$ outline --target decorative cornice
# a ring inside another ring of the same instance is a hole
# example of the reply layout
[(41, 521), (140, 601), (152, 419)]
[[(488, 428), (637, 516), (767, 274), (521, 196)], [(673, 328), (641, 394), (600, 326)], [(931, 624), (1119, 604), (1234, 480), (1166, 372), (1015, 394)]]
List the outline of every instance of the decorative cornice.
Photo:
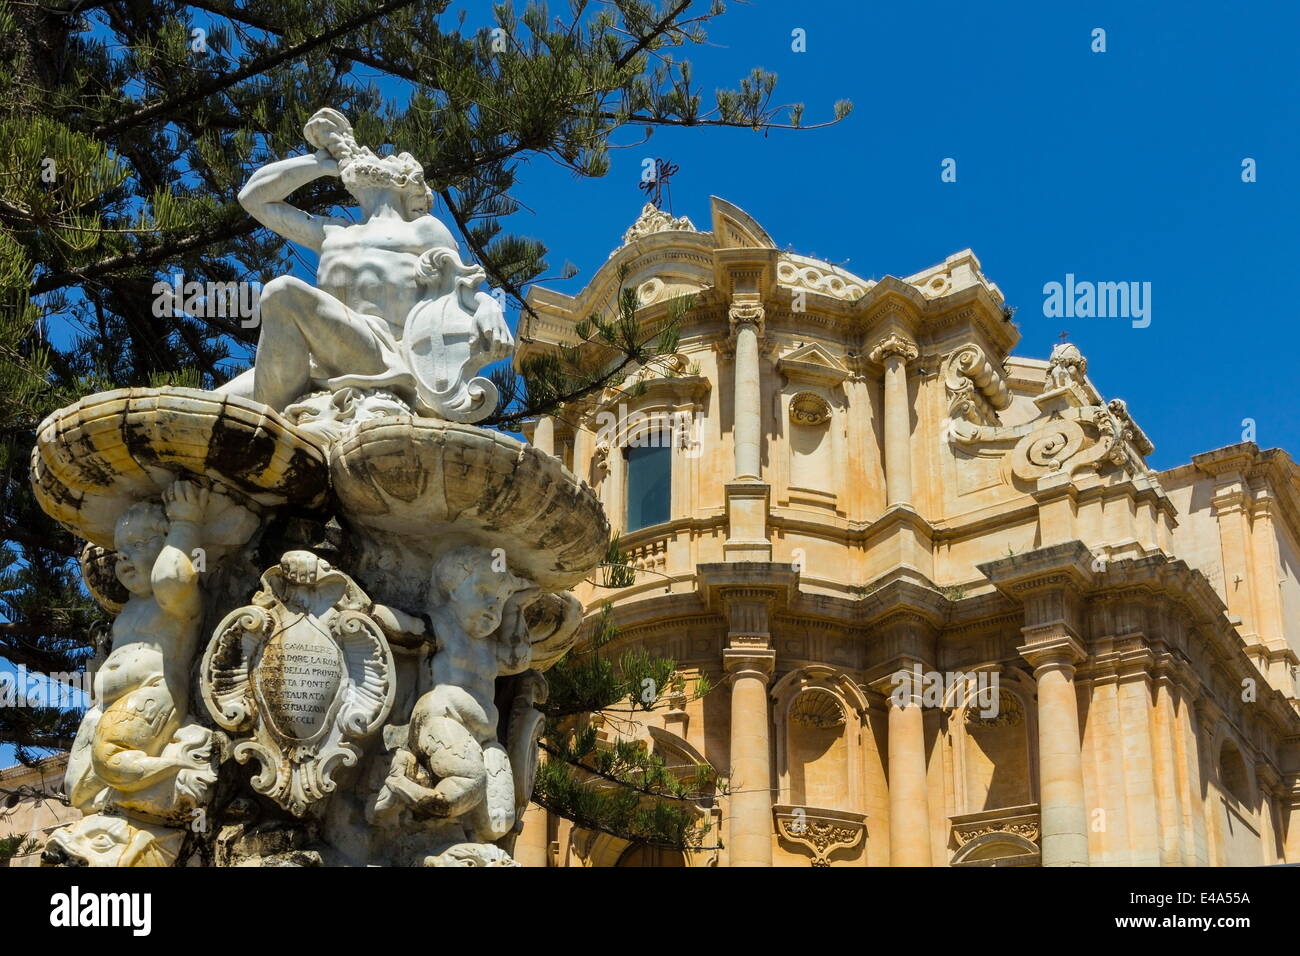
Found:
[(954, 839), (961, 848), (977, 838), (992, 833), (1006, 833), (1021, 837), (1031, 843), (1038, 843), (1040, 828), (1040, 817), (1038, 804), (1003, 809), (956, 815), (950, 817)]

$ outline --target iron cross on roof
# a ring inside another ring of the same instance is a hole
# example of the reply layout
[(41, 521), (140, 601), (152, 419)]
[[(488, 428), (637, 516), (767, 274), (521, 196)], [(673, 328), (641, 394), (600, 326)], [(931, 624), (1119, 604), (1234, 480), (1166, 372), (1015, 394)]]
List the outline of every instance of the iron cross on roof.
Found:
[(670, 179), (679, 170), (679, 166), (666, 159), (654, 158), (652, 166), (647, 158), (644, 164), (639, 188), (646, 191), (650, 202), (658, 209), (662, 209), (663, 192), (667, 188), (671, 212), (671, 198)]

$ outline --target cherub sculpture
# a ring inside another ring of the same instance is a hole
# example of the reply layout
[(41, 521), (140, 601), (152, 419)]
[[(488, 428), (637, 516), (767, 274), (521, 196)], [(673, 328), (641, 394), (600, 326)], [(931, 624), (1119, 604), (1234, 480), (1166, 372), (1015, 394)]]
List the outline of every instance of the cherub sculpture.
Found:
[[(377, 414), (390, 414), (394, 395), (417, 413), (462, 422), (479, 421), (494, 411), (498, 392), (488, 379), (474, 376), (485, 364), (510, 356), (514, 344), (497, 299), (477, 289), (486, 276), (480, 267), (462, 263), (452, 233), (430, 213), (432, 199), (420, 165), (408, 153), (380, 156), (357, 143), (346, 117), (328, 107), (315, 113), (303, 133), (316, 152), (271, 163), (255, 171), (238, 198), (251, 215), (275, 232), (320, 254), (316, 286), (286, 274), (265, 285), (260, 298), (261, 329), (255, 366), (218, 390), (249, 397), (282, 411), (294, 405), (297, 417), (309, 423), (338, 416), (328, 408), (339, 391), (350, 390), (349, 414), (357, 393), (383, 392), (385, 405)], [(310, 181), (336, 175), (360, 206), (360, 222), (313, 215), (288, 204), (285, 198)], [(364, 401), (355, 408), (358, 421), (368, 413)], [(325, 432), (337, 432), (338, 424), (326, 424)]]
[[(445, 859), (430, 859), (437, 865), (498, 864), (503, 852), (490, 845), (514, 831), (526, 803), (535, 767), (535, 733), (540, 715), (531, 705), (543, 695), (544, 681), (538, 672), (556, 661), (576, 640), (582, 607), (572, 595), (548, 596), (562, 609), (531, 629), (525, 612), (544, 596), (532, 583), (513, 574), (486, 547), (466, 545), (445, 554), (434, 564), (428, 612), (437, 646), (412, 715), (406, 745), (395, 750), (388, 776), (372, 807), (371, 820), (382, 820), (404, 810), (417, 817), (459, 818), (464, 824), (467, 842), (444, 850)], [(518, 675), (534, 678), (520, 682), (507, 722), (507, 741), (499, 740), (498, 679)]]
[[(147, 500), (129, 507), (116, 523), (114, 544), (119, 555), (115, 574), (131, 595), (113, 624), (111, 651), (95, 675), (92, 705), (81, 723), (68, 760), (65, 783), (70, 802), (87, 816), (51, 836), (52, 854), (111, 865), (124, 865), (132, 861), (158, 865), (177, 852), (183, 829), (205, 800), (216, 777), (212, 731), (195, 723), (190, 715), (190, 667), (197, 645), (203, 609), (198, 575), (209, 559), (206, 548), (247, 539), (257, 521), (251, 513), (221, 493), (188, 480), (176, 480), (164, 492), (161, 505)], [(125, 817), (125, 823), (100, 817)]]

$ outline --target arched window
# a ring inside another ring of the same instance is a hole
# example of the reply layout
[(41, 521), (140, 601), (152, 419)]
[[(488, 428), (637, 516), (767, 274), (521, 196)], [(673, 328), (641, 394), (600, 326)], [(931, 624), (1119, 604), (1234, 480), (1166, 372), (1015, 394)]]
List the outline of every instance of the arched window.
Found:
[(625, 448), (626, 474), (626, 515), (625, 528), (629, 532), (670, 520), (671, 490), (671, 467), (672, 451), (671, 442), (657, 442)]

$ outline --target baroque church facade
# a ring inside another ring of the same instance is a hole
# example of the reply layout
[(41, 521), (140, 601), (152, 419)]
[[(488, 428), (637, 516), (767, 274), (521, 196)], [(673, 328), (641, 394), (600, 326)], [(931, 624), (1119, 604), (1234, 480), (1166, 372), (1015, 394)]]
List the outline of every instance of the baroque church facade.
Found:
[(1099, 395), (1076, 346), (1062, 342), (1047, 361), (1014, 355), (1019, 336), (1003, 297), (969, 249), (915, 275), (871, 281), (784, 250), (740, 208), (714, 197), (710, 232), (648, 206), (611, 257), (576, 296), (535, 288), (521, 323), (519, 357), (577, 342), (574, 324), (633, 289), (646, 328), (665, 320), (677, 296), (690, 296), (675, 353), (628, 392), (611, 392), (530, 425), (527, 437), (595, 488), (637, 572), (629, 588), (580, 587), (590, 613), (611, 601), (621, 644), (673, 659), (686, 680), (705, 674), (713, 687), (602, 733), (637, 737), (683, 772), (707, 762), (728, 784), (696, 809), (708, 831), (697, 851), (641, 849), (530, 809), (516, 852), (526, 865), (1053, 866), (1225, 866), (1300, 862), (1300, 730), (1295, 679), (1300, 637), (1300, 470), (1287, 454), (1246, 443), (1209, 451), (1159, 474), (1144, 463), (1154, 448), (1121, 399)]

